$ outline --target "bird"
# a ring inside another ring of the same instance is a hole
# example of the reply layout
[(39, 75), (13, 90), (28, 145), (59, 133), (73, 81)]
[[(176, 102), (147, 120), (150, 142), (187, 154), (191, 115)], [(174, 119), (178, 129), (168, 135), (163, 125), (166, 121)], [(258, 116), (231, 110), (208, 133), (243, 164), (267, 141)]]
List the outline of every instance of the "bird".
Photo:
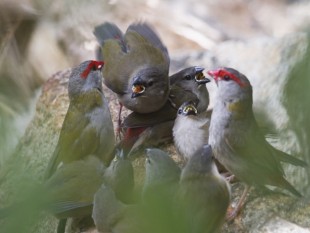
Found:
[(144, 232), (151, 232), (149, 233), (161, 232), (165, 233), (174, 232), (171, 224), (173, 219), (172, 216), (172, 209), (174, 196), (179, 180), (181, 170), (169, 155), (160, 149), (152, 148), (147, 148), (145, 154), (146, 155), (145, 170), (146, 174), (142, 191), (141, 201), (130, 205), (126, 204), (119, 200), (111, 188), (103, 184), (94, 196), (94, 206), (92, 216), (98, 230), (102, 232), (121, 232), (125, 233)]
[(176, 226), (174, 219), (174, 205), (175, 193), (178, 188), (181, 170), (179, 166), (175, 162), (167, 153), (162, 150), (155, 148), (146, 148), (146, 155), (145, 169), (146, 173), (142, 193), (142, 201), (146, 209), (145, 214), (154, 232), (175, 232)]
[(126, 156), (123, 150), (118, 151), (115, 157), (105, 171), (104, 178), (104, 184), (112, 188), (117, 198), (124, 203), (129, 204), (134, 203), (134, 188), (135, 184), (134, 179), (134, 171), (133, 166), (130, 160)]
[(177, 111), (181, 104), (186, 101), (192, 101), (197, 102), (199, 111), (206, 111), (209, 103), (209, 95), (205, 84), (211, 81), (203, 75), (204, 68), (200, 66), (190, 66), (192, 67), (185, 68), (170, 76), (170, 90), (169, 101), (159, 110), (155, 112), (147, 114), (141, 114), (134, 112), (130, 113), (123, 121), (123, 127), (125, 130), (125, 135), (122, 142), (129, 152), (129, 156), (133, 156), (138, 151), (144, 148), (158, 146), (160, 143), (168, 141), (172, 139), (172, 130), (177, 113)]
[(94, 206), (92, 212), (92, 217), (94, 221), (96, 228), (99, 232), (108, 232), (115, 233), (119, 232), (126, 233), (137, 233), (152, 232), (150, 226), (146, 223), (146, 219), (144, 214), (143, 206), (140, 204), (126, 204), (120, 201), (116, 196), (114, 192), (110, 187), (103, 184), (94, 195)]
[(176, 119), (175, 120), (173, 128), (173, 136), (174, 144), (179, 155), (181, 155), (182, 159), (186, 162), (195, 154), (198, 149), (199, 149), (208, 142), (209, 132), (209, 128), (211, 116), (210, 111), (205, 111), (198, 113), (197, 103), (191, 101), (187, 101), (182, 104), (178, 110)]
[[(168, 76), (170, 61), (168, 50), (152, 27), (146, 23), (131, 23), (124, 34), (114, 23), (106, 22), (95, 27), (94, 34), (101, 48), (101, 58), (105, 63), (103, 70), (104, 84), (116, 94), (121, 105), (135, 112), (142, 113), (149, 113), (159, 110), (167, 101), (169, 94), (169, 78)], [(119, 116), (122, 113), (120, 108)]]
[(215, 164), (211, 146), (207, 144), (205, 144), (192, 155), (182, 170), (180, 178), (179, 187), (177, 191), (177, 203), (176, 214), (180, 229), (176, 232), (209, 233), (215, 233), (220, 231), (225, 219), (226, 214), (230, 201), (230, 187), (225, 178), (220, 175)]
[[(197, 101), (197, 109), (199, 113), (206, 111), (209, 105), (209, 93), (205, 84), (209, 83), (210, 79), (205, 76), (203, 72), (204, 68), (200, 66), (194, 66), (183, 69), (170, 77), (170, 83), (171, 87), (175, 89), (178, 87), (185, 91), (184, 98), (179, 95), (173, 96), (174, 95), (173, 91), (170, 95), (170, 98), (175, 100), (171, 102), (176, 102), (179, 104), (175, 104), (176, 110), (182, 104), (186, 101)], [(194, 96), (190, 95), (194, 94)]]
[(284, 177), (284, 172), (280, 162), (284, 162), (303, 167), (308, 166), (305, 162), (275, 148), (267, 142), (263, 134), (258, 127), (252, 108), (253, 103), (252, 88), (250, 82), (246, 76), (233, 68), (224, 67), (219, 69), (209, 70), (207, 73), (214, 79), (217, 86), (217, 97), (215, 98), (209, 131), (209, 139), (208, 143), (211, 145), (215, 158), (229, 171), (246, 184), (246, 187), (235, 209), (230, 215), (228, 219), (232, 220), (236, 217), (242, 206), (246, 197), (247, 192), (251, 186), (262, 187), (266, 185), (276, 186), (289, 191), (294, 195), (298, 197), (302, 196)]
[(45, 174), (45, 181), (62, 165), (70, 162), (82, 159), (86, 156), (91, 154), (96, 156), (102, 160), (107, 167), (114, 157), (115, 137), (114, 130), (108, 103), (102, 89), (102, 77), (101, 70), (105, 64), (100, 61), (88, 60), (73, 68), (69, 78), (68, 91), (69, 99), (70, 103), (63, 123), (57, 145), (49, 162)]
[[(16, 213), (25, 210), (25, 215), (28, 213), (35, 213), (44, 210), (52, 214), (60, 220), (64, 220), (70, 217), (77, 218), (86, 217), (92, 213), (94, 195), (101, 186), (103, 184), (110, 187), (118, 198), (125, 203), (129, 202), (133, 192), (134, 184), (133, 168), (131, 162), (120, 153), (115, 155), (115, 158), (107, 168), (97, 156), (90, 155), (82, 159), (64, 165), (57, 169), (51, 177), (25, 197), (23, 201), (0, 211), (0, 216), (8, 216), (12, 215), (14, 217)], [(64, 231), (66, 221), (63, 225), (58, 225), (57, 232)]]

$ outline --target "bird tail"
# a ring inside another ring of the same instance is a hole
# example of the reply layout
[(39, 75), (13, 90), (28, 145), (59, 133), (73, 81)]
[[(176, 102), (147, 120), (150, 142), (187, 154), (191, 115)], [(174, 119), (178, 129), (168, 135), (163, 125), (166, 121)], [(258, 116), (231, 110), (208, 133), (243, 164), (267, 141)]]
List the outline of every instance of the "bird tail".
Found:
[(301, 160), (290, 155), (282, 151), (278, 150), (274, 148), (276, 152), (275, 154), (276, 154), (278, 160), (282, 162), (289, 163), (296, 166), (304, 167), (308, 167), (308, 164), (302, 160)]
[(302, 196), (302, 194), (293, 187), (288, 181), (283, 178), (281, 181), (281, 182), (280, 186), (285, 189), (287, 190), (297, 197), (301, 198)]

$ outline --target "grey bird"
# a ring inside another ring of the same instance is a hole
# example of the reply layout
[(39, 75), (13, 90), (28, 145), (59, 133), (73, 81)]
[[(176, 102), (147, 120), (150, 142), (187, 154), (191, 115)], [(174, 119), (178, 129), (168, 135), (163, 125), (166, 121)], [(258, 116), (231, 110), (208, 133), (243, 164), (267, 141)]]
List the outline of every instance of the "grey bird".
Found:
[[(179, 87), (188, 94), (184, 94), (184, 99), (181, 95), (172, 96), (174, 95), (173, 91), (170, 95), (170, 99), (172, 99), (172, 102), (177, 103), (175, 107), (177, 108), (186, 101), (197, 101), (197, 109), (199, 113), (206, 111), (209, 105), (209, 93), (205, 84), (211, 81), (203, 75), (204, 68), (199, 66), (194, 66), (182, 70), (176, 73), (170, 77), (170, 84), (173, 88), (171, 89)], [(194, 94), (193, 98), (190, 94)]]
[(69, 80), (68, 91), (70, 103), (62, 127), (57, 145), (53, 154), (49, 162), (45, 177), (46, 180), (54, 173), (59, 166), (81, 159), (90, 154), (94, 155), (101, 159), (107, 166), (114, 157), (113, 151), (115, 146), (115, 136), (110, 112), (107, 101), (102, 90), (102, 77), (101, 70), (103, 66), (103, 62), (93, 61), (85, 61), (78, 66), (72, 69)]
[(180, 176), (181, 171), (179, 167), (169, 155), (165, 152), (159, 149), (146, 149), (146, 165), (145, 163), (146, 174), (142, 194), (142, 200), (147, 210), (146, 215), (152, 228), (153, 232), (176, 232), (176, 225), (174, 219), (174, 202), (176, 191), (178, 188), (178, 184)]
[(199, 149), (208, 142), (209, 132), (209, 128), (211, 116), (211, 111), (205, 111), (198, 114), (197, 103), (190, 101), (182, 104), (178, 110), (176, 119), (174, 123), (173, 130), (173, 136), (174, 144), (179, 154), (186, 163), (195, 153)]
[(209, 145), (204, 145), (190, 158), (188, 162), (182, 170), (177, 198), (177, 209), (176, 214), (179, 224), (180, 230), (177, 232), (208, 233), (216, 233), (220, 231), (225, 219), (226, 214), (230, 201), (230, 188), (226, 180), (220, 175), (214, 162), (211, 146)]
[(163, 44), (158, 36), (148, 23), (141, 23), (131, 24), (124, 35), (118, 27), (114, 24), (107, 22), (94, 28), (94, 33), (102, 49), (102, 54), (105, 65), (103, 70), (104, 82), (107, 87), (117, 94), (120, 104), (135, 112), (142, 113), (149, 113), (159, 110), (167, 101), (169, 93), (169, 79), (168, 75), (170, 60), (167, 49)]
[(231, 215), (232, 218), (236, 216), (241, 207), (249, 187), (249, 186), (254, 185), (258, 187), (263, 187), (266, 185), (276, 186), (287, 190), (296, 196), (301, 198), (301, 194), (284, 178), (284, 172), (280, 162), (286, 162), (298, 166), (307, 167), (306, 163), (290, 155), (275, 148), (268, 143), (258, 126), (252, 108), (253, 101), (252, 98), (252, 87), (246, 76), (234, 69), (226, 67), (208, 71), (208, 74), (213, 77), (217, 85), (218, 89), (212, 114), (209, 132), (209, 143), (212, 147), (215, 158), (240, 180), (246, 183), (247, 187), (244, 192), (235, 210)]
[(119, 200), (117, 198), (114, 192), (110, 187), (103, 184), (94, 195), (94, 206), (92, 212), (92, 217), (94, 221), (96, 227), (99, 232), (121, 233), (139, 233), (152, 232), (146, 221), (144, 213), (143, 208), (140, 204), (130, 204), (132, 205), (125, 204)]
[(170, 157), (164, 151), (157, 149), (147, 149), (146, 156), (146, 165), (145, 163), (146, 174), (142, 194), (142, 201), (139, 203), (130, 205), (126, 205), (117, 198), (112, 189), (104, 185), (96, 192), (94, 199), (94, 205), (92, 217), (98, 230), (101, 232), (121, 232), (125, 233), (144, 232), (159, 232), (166, 233), (174, 232), (172, 226), (172, 211), (174, 195), (178, 185), (180, 173), (180, 169)]
[(210, 80), (204, 76), (203, 72), (204, 68), (198, 66), (194, 66), (182, 70), (171, 76), (170, 75), (171, 88), (168, 102), (158, 111), (148, 114), (131, 113), (124, 119), (123, 126), (126, 130), (125, 136), (122, 143), (125, 144), (128, 151), (131, 156), (143, 148), (157, 146), (161, 143), (168, 141), (172, 139), (172, 129), (177, 113), (177, 111), (181, 104), (186, 101), (195, 101), (198, 105), (198, 110), (202, 112), (207, 109), (209, 101), (209, 95), (205, 84), (209, 82)]

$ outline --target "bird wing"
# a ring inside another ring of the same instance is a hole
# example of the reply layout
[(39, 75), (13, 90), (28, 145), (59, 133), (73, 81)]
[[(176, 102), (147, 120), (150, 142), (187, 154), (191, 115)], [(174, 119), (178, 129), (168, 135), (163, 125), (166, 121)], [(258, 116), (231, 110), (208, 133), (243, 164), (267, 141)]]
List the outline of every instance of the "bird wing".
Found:
[(229, 129), (225, 131), (225, 141), (237, 160), (238, 165), (241, 170), (242, 178), (251, 182), (256, 181), (253, 183), (262, 184), (270, 184), (270, 179), (281, 179), (284, 173), (280, 163), (275, 157), (272, 151), (273, 147), (267, 143), (264, 137), (261, 133), (254, 119), (249, 125), (243, 124), (244, 129), (241, 124), (238, 125), (239, 129), (238, 129), (232, 134)]
[(124, 42), (123, 34), (119, 28), (114, 24), (109, 22), (106, 22), (102, 24), (95, 27), (94, 32), (93, 32), (100, 46), (99, 47), (97, 53), (97, 59), (100, 60), (105, 60), (103, 56), (102, 49), (106, 40), (111, 39), (112, 39), (116, 40), (119, 44), (122, 50), (122, 51), (126, 52), (126, 46)]
[(123, 94), (126, 92), (128, 83), (129, 75), (128, 73), (124, 72), (120, 72), (122, 69), (122, 65), (124, 62), (126, 53), (123, 51), (119, 43), (115, 40), (106, 40), (104, 45), (102, 49), (102, 52), (105, 59), (105, 62), (103, 70), (103, 76), (105, 85), (114, 92), (118, 94)]
[(168, 63), (170, 60), (167, 48), (162, 42), (159, 37), (151, 27), (151, 26), (145, 23), (134, 23), (136, 24), (132, 24), (128, 27), (127, 31), (134, 31), (141, 35), (142, 36), (149, 42), (153, 45), (161, 50), (164, 54)]
[(47, 171), (45, 177), (46, 179), (50, 177), (61, 163), (66, 163), (80, 159), (86, 156), (94, 153), (100, 145), (100, 139), (97, 134), (97, 130), (90, 125), (89, 118), (86, 117), (84, 112), (81, 112), (72, 105), (70, 105), (62, 127), (57, 146), (48, 165)]
[(103, 182), (104, 177), (105, 167), (101, 161), (97, 157), (93, 156), (89, 156), (84, 160), (79, 160), (65, 165), (58, 169), (45, 184), (46, 189), (49, 190), (50, 200), (49, 210), (55, 214), (59, 214), (71, 210), (92, 205), (93, 199), (94, 194)]
[[(137, 32), (135, 31), (130, 30), (126, 32), (125, 36), (125, 40), (129, 49), (128, 50), (128, 59), (131, 60), (133, 59), (135, 62), (134, 64), (139, 67), (148, 64), (159, 66), (163, 66), (163, 68), (167, 70), (167, 74), (168, 73), (169, 67), (169, 60), (167, 60), (166, 54), (160, 49), (159, 48), (155, 46), (144, 37)], [(133, 66), (131, 61), (130, 65)]]

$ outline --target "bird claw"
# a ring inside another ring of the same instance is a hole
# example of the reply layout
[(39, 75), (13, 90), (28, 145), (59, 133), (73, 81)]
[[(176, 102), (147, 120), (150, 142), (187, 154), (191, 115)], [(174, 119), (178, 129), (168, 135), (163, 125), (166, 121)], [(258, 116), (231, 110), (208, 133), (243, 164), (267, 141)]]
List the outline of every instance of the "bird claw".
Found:
[(227, 212), (226, 217), (227, 218), (225, 218), (227, 222), (232, 222), (239, 214), (241, 209), (239, 208), (234, 208), (230, 207)]

